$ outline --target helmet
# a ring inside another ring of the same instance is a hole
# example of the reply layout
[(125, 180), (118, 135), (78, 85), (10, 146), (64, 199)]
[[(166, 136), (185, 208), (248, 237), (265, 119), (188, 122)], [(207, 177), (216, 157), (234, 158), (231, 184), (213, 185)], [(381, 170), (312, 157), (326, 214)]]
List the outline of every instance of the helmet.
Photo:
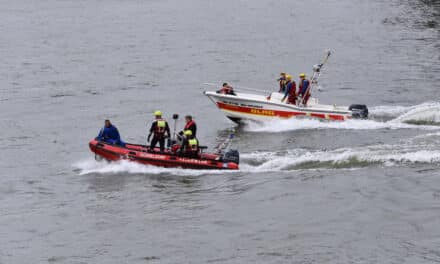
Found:
[(185, 136), (192, 136), (192, 131), (190, 130), (185, 130), (184, 133)]
[(162, 112), (159, 110), (158, 110), (154, 112), (154, 115), (157, 116), (162, 116)]
[(300, 73), (299, 77), (300, 76), (301, 77), (305, 77), (306, 76), (305, 73)]
[(292, 78), (292, 76), (290, 75), (286, 75), (286, 79), (289, 80), (293, 79)]
[(285, 72), (281, 72), (280, 75), (281, 76), (287, 75), (286, 74)]

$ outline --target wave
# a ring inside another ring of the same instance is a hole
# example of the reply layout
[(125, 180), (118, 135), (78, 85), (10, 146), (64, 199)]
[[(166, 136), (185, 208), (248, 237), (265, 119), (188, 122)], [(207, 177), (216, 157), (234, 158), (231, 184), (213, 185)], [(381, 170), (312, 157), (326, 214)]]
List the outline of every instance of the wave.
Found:
[(285, 171), (307, 169), (321, 169), (360, 168), (375, 165), (393, 166), (398, 165), (423, 163), (424, 164), (436, 164), (440, 165), (440, 150), (429, 150), (431, 149), (419, 150), (417, 146), (406, 147), (399, 149), (392, 145), (379, 145), (370, 147), (356, 148), (345, 148), (328, 151), (308, 151), (303, 149), (299, 149), (286, 152), (258, 152), (242, 155), (242, 159), (241, 170), (246, 171), (258, 172), (269, 171)]
[(426, 111), (434, 113), (434, 112), (438, 112), (440, 108), (440, 102), (437, 102), (433, 101), (431, 102), (425, 102), (421, 104), (410, 106), (379, 106), (371, 107), (369, 110), (370, 116), (375, 117), (397, 117), (401, 115), (409, 113), (414, 114), (421, 111), (422, 112), (426, 112)]
[(419, 105), (410, 109), (393, 120), (395, 122), (400, 122), (409, 124), (420, 125), (436, 125), (436, 126), (440, 125), (440, 103), (435, 102), (433, 103), (427, 103)]
[[(343, 148), (331, 150), (319, 150), (313, 151), (300, 148), (286, 151), (268, 152), (259, 151), (250, 153), (245, 153), (241, 154), (240, 170), (238, 172), (250, 173), (273, 172), (300, 170), (327, 169), (345, 169), (360, 168), (372, 166), (396, 166), (422, 164), (429, 164), (440, 165), (440, 150), (436, 148), (437, 144), (432, 144), (432, 141), (415, 142), (414, 140), (422, 138), (422, 134), (401, 144), (391, 145), (375, 145), (352, 148)], [(124, 160), (110, 163), (104, 161), (98, 162), (91, 158), (74, 164), (75, 169), (80, 175), (84, 175), (96, 173), (101, 174), (116, 174), (121, 173), (136, 174), (159, 175), (192, 176), (232, 173), (236, 173), (238, 171), (210, 170), (196, 170), (173, 168), (164, 168), (144, 165)], [(427, 139), (431, 137), (439, 137), (440, 133), (431, 133), (423, 136)]]
[[(347, 120), (342, 122), (303, 118), (299, 119), (294, 118), (290, 119), (276, 119), (265, 122), (258, 122), (248, 121), (244, 128), (245, 131), (254, 132), (281, 132), (294, 130), (315, 129), (335, 129), (358, 130), (394, 129), (412, 129), (435, 130), (440, 129), (440, 102), (428, 102), (414, 106), (381, 106), (373, 107), (370, 111), (370, 115), (371, 119), (364, 120), (358, 119)], [(392, 118), (387, 121), (376, 120), (380, 117)]]
[(189, 176), (197, 176), (209, 174), (223, 174), (226, 172), (230, 172), (232, 171), (216, 170), (196, 170), (192, 169), (170, 168), (165, 168), (141, 164), (124, 160), (119, 161), (115, 162), (97, 161), (92, 158), (77, 162), (73, 166), (75, 171), (79, 173), (79, 175), (95, 174), (117, 174), (121, 173), (136, 174), (161, 175)]

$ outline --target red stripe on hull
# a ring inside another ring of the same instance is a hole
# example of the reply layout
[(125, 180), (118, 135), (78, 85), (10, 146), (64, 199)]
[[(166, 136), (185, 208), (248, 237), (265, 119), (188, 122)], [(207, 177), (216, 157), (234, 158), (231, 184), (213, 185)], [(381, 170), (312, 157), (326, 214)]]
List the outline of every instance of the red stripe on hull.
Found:
[[(350, 117), (344, 115), (330, 114), (317, 113), (309, 112), (287, 111), (274, 110), (264, 109), (260, 109), (248, 107), (234, 105), (226, 104), (221, 102), (217, 102), (217, 106), (221, 109), (229, 111), (262, 116), (269, 116), (285, 118), (289, 118), (297, 116), (305, 116), (309, 114), (309, 116), (323, 119), (340, 120), (344, 120)], [(328, 118), (325, 118), (327, 114)]]

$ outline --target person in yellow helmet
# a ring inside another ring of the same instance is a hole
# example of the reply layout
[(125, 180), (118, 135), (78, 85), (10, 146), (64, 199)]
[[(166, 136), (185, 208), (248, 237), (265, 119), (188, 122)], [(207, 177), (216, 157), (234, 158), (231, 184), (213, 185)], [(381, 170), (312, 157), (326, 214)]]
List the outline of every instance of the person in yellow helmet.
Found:
[(304, 105), (306, 105), (309, 98), (311, 94), (310, 93), (310, 81), (307, 79), (305, 74), (303, 73), (302, 73), (298, 76), (300, 77), (299, 88), (298, 97), (299, 95), (302, 99), (300, 103), (301, 103)]
[(180, 150), (180, 154), (189, 157), (193, 158), (197, 158), (198, 157), (199, 149), (199, 143), (198, 141), (193, 134), (191, 130), (185, 130), (184, 132), (184, 136)]
[(165, 121), (162, 117), (162, 112), (158, 110), (154, 112), (155, 119), (152, 124), (150, 130), (147, 140), (149, 143), (151, 135), (153, 135), (150, 146), (150, 151), (154, 151), (155, 146), (159, 141), (160, 151), (162, 152), (164, 151), (165, 145), (165, 139), (170, 136), (170, 130), (167, 121)]
[(287, 97), (287, 103), (291, 104), (295, 104), (296, 102), (296, 84), (291, 75), (287, 75), (286, 78), (286, 87), (283, 99), (280, 101), (284, 102), (284, 101)]

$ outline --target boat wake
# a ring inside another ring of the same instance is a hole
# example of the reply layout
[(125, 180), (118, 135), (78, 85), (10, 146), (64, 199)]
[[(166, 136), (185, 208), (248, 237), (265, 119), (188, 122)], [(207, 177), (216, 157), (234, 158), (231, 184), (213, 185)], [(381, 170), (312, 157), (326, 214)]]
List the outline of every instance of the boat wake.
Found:
[(428, 102), (414, 106), (378, 106), (370, 109), (370, 117), (372, 118), (367, 120), (357, 119), (348, 120), (343, 122), (312, 119), (301, 119), (300, 121), (293, 119), (279, 119), (261, 123), (248, 121), (243, 130), (251, 132), (281, 132), (294, 130), (315, 129), (331, 129), (364, 130), (387, 129), (412, 129), (435, 130), (440, 129), (440, 102)]
[[(440, 167), (440, 149), (437, 147), (440, 143), (440, 132), (436, 132), (417, 136), (407, 140), (399, 144), (389, 145), (374, 145), (352, 148), (342, 148), (331, 150), (309, 150), (300, 148), (286, 151), (270, 152), (261, 152), (245, 153), (241, 154), (241, 160), (239, 173), (247, 173), (276, 172), (300, 170), (329, 169), (354, 169), (372, 166), (400, 166), (422, 164), (431, 164)], [(174, 168), (164, 168), (144, 165), (124, 160), (110, 163), (104, 161), (98, 162), (91, 158), (74, 164), (75, 169), (80, 175), (95, 174), (135, 174), (158, 175), (193, 176), (232, 173), (237, 173), (237, 171), (211, 170), (194, 170)]]
[(395, 145), (379, 145), (370, 147), (356, 148), (344, 148), (328, 151), (311, 151), (300, 149), (284, 152), (258, 152), (242, 155), (241, 171), (258, 172), (285, 171), (311, 169), (343, 169), (360, 168), (370, 166), (396, 166), (420, 164), (429, 164), (440, 165), (440, 150), (428, 149), (419, 150), (421, 148), (414, 146), (407, 146), (399, 148)]
[(99, 162), (91, 158), (75, 163), (73, 166), (75, 171), (79, 173), (79, 175), (98, 174), (119, 174), (123, 173), (134, 174), (162, 175), (189, 176), (196, 176), (210, 174), (224, 174), (233, 171), (223, 170), (196, 170), (192, 169), (170, 168), (157, 167), (155, 166), (141, 164), (124, 160), (119, 161), (115, 162), (108, 162), (103, 160)]

